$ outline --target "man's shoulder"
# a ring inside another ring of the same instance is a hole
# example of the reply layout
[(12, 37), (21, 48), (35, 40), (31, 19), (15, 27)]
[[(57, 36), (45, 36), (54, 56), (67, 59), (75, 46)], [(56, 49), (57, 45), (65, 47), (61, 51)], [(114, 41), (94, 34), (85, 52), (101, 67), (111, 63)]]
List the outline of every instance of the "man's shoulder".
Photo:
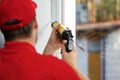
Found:
[(79, 79), (76, 73), (69, 64), (68, 64), (64, 61), (60, 59), (59, 59), (56, 57), (49, 55), (50, 56), (46, 55), (41, 56), (43, 57), (45, 61), (43, 62), (45, 62), (46, 60), (47, 64), (46, 68), (51, 65), (52, 65), (51, 70), (52, 68), (52, 76), (56, 77), (56, 79), (61, 80), (79, 80)]
[(40, 55), (38, 54), (35, 61), (39, 63), (42, 63), (42, 65), (46, 65), (49, 66), (57, 68), (55, 69), (59, 68), (60, 70), (60, 67), (67, 67), (65, 68), (70, 67), (66, 62), (54, 56), (50, 55)]
[(36, 58), (38, 60), (43, 60), (41, 61), (52, 63), (61, 62), (63, 61), (54, 56), (50, 55), (40, 55), (38, 54)]
[(72, 70), (71, 66), (64, 61), (63, 60), (51, 55), (40, 55), (39, 57), (38, 55), (38, 60), (43, 60), (41, 61), (45, 64), (46, 63), (48, 65), (53, 65), (51, 66), (55, 68), (54, 69), (58, 70), (59, 68), (59, 70), (62, 69), (63, 70), (68, 68), (68, 69)]

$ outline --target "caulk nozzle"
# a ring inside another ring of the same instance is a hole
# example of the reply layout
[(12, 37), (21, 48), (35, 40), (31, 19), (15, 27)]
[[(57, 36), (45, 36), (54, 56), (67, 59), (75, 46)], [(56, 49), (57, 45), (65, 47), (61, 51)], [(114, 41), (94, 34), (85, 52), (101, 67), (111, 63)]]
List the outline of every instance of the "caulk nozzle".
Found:
[(54, 27), (59, 25), (59, 22), (57, 21), (53, 21), (55, 22), (52, 22), (51, 26), (52, 24), (52, 27)]

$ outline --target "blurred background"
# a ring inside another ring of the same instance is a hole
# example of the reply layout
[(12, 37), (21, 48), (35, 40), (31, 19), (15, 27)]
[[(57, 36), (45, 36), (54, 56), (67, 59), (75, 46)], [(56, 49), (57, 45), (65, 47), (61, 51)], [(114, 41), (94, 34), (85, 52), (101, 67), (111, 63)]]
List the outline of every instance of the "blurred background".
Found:
[[(89, 80), (120, 80), (120, 0), (76, 0), (76, 40), (78, 48), (79, 54), (79, 59), (78, 64), (80, 68), (84, 73), (86, 75), (91, 79)], [(84, 49), (85, 50), (81, 50), (79, 46), (82, 46)]]

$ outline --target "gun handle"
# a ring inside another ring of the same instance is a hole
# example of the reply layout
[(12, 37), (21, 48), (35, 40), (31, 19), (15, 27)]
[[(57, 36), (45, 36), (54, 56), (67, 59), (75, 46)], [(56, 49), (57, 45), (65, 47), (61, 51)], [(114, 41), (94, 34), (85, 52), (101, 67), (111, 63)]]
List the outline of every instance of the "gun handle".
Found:
[(67, 52), (71, 52), (73, 49), (73, 41), (71, 37), (68, 39), (67, 38), (66, 46), (65, 44), (66, 50)]

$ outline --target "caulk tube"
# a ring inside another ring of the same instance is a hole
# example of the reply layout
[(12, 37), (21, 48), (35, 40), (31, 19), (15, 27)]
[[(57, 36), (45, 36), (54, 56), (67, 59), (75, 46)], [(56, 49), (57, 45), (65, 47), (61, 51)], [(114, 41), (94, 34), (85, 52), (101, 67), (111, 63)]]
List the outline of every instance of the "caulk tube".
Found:
[(58, 21), (56, 21), (52, 23), (52, 27), (58, 27), (57, 31), (58, 31), (60, 35), (63, 40), (67, 40), (66, 45), (65, 44), (66, 50), (67, 52), (71, 52), (73, 49), (73, 36), (71, 30), (68, 30), (63, 27)]
[(61, 37), (62, 35), (65, 30), (65, 28), (57, 21), (56, 21), (52, 23), (52, 27), (58, 27), (57, 31), (59, 32), (59, 33)]

